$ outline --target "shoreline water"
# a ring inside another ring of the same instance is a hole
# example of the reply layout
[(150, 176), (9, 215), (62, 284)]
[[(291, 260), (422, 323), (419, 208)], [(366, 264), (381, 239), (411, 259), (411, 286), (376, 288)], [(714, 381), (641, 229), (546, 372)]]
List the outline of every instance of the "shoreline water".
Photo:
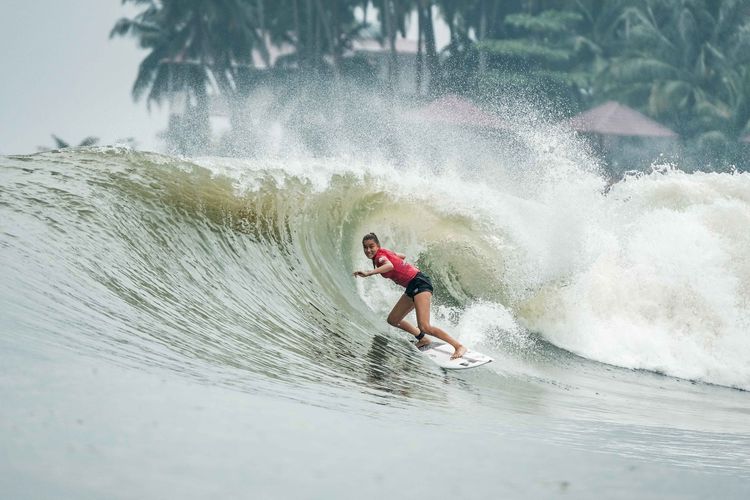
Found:
[[(573, 496), (580, 498), (704, 498), (708, 497), (741, 498), (749, 491), (750, 467), (741, 463), (749, 438), (735, 435), (735, 470), (712, 463), (689, 462), (676, 465), (656, 451), (684, 445), (701, 434), (661, 432), (661, 440), (650, 442), (650, 454), (612, 449), (607, 440), (636, 443), (640, 428), (595, 426), (589, 436), (549, 427), (550, 421), (532, 415), (524, 422), (498, 412), (495, 429), (476, 427), (459, 411), (433, 412), (418, 408), (379, 408), (377, 416), (369, 415), (368, 403), (356, 410), (336, 408), (336, 397), (321, 407), (318, 393), (310, 401), (285, 399), (186, 380), (170, 371), (125, 369), (55, 348), (43, 354), (3, 355), (4, 372), (13, 371), (14, 385), (3, 384), (2, 432), (6, 450), (0, 489), (12, 498), (161, 498), (168, 496), (203, 499), (207, 495), (234, 497), (244, 490), (253, 498), (347, 498), (354, 494), (363, 498), (427, 496), (444, 499), (468, 492), (478, 497), (541, 498)], [(705, 446), (726, 452), (717, 435), (707, 435)]]

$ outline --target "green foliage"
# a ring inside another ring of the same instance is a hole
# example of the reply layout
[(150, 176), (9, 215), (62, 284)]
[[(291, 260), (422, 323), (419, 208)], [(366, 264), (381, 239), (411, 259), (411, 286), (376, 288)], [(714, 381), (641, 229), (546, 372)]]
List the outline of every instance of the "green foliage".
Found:
[[(133, 85), (134, 99), (145, 98), (147, 105), (173, 102), (176, 95), (184, 101), (184, 116), (172, 119), (167, 135), (176, 148), (194, 148), (207, 141), (209, 99), (220, 94), (233, 114), (252, 89), (266, 81), (284, 81), (291, 90), (304, 78), (326, 85), (340, 85), (340, 76), (353, 76), (372, 85), (381, 85), (376, 76), (381, 73), (364, 57), (350, 54), (355, 40), (372, 36), (388, 46), (415, 21), (423, 44), (417, 60), (417, 88), (420, 93), (422, 77), (429, 82), (428, 92), (461, 92), (481, 98), (508, 92), (561, 109), (581, 111), (610, 98), (631, 105), (679, 132), (685, 141), (685, 150), (697, 156), (704, 150), (727, 160), (740, 157), (737, 139), (750, 133), (750, 0), (572, 0), (374, 0), (123, 0), (142, 9), (133, 19), (121, 18), (112, 29), (111, 37), (132, 36), (146, 52)], [(450, 29), (450, 43), (439, 53), (434, 44), (435, 11)], [(399, 70), (395, 50), (387, 60), (391, 85)], [(367, 10), (371, 26), (355, 14)], [(240, 117), (232, 116), (232, 126), (242, 127)], [(200, 140), (185, 140), (188, 133)]]
[(554, 64), (558, 65), (570, 61), (572, 54), (570, 50), (551, 47), (547, 44), (540, 43), (536, 41), (531, 41), (519, 39), (511, 39), (509, 40), (490, 40), (483, 42), (477, 43), (479, 50), (483, 50), (497, 56), (503, 56), (509, 59), (516, 59), (527, 62), (532, 61), (537, 61), (548, 64)]
[[(580, 0), (575, 2), (541, 2), (518, 7), (515, 12), (506, 12), (503, 21), (507, 27), (500, 36), (477, 42), (478, 49), (491, 57), (490, 72), (511, 72), (517, 89), (527, 88), (532, 93), (543, 93), (549, 97), (559, 93), (561, 83), (572, 89), (571, 108), (585, 108), (608, 99), (614, 99), (637, 108), (680, 133), (686, 144), (685, 150), (699, 163), (708, 155), (716, 162), (736, 162), (739, 157), (737, 139), (750, 133), (750, 0), (734, 0), (716, 2), (705, 0), (655, 0), (598, 2)], [(480, 87), (487, 91), (487, 81), (498, 80), (487, 76)]]
[(236, 90), (242, 69), (248, 56), (259, 41), (258, 34), (252, 21), (257, 15), (250, 2), (239, 0), (162, 0), (158, 2), (149, 2), (141, 0), (123, 0), (131, 3), (145, 5), (145, 9), (132, 19), (125, 18), (118, 20), (109, 36), (133, 36), (137, 38), (140, 46), (150, 51), (140, 65), (133, 89), (133, 95), (136, 100), (147, 94), (147, 103), (161, 103), (177, 92), (186, 94), (194, 107), (205, 107), (210, 87), (215, 83), (223, 92), (230, 94)]
[(507, 24), (526, 31), (530, 33), (535, 33), (547, 36), (554, 34), (561, 36), (566, 36), (573, 32), (578, 24), (583, 20), (584, 16), (580, 13), (573, 11), (566, 11), (546, 10), (537, 15), (531, 15), (526, 13), (512, 14), (507, 16), (505, 20)]
[(525, 81), (524, 85), (540, 96), (544, 94), (554, 102), (558, 102), (566, 108), (577, 107), (590, 95), (596, 68), (600, 63), (604, 51), (593, 33), (590, 13), (575, 7), (564, 9), (548, 9), (535, 12), (522, 12), (508, 13), (504, 19), (508, 36), (504, 38), (483, 40), (477, 43), (477, 48), (489, 57), (490, 67), (519, 74)]
[[(182, 115), (173, 118), (164, 136), (177, 151), (184, 152), (206, 143), (210, 100), (219, 94), (227, 102), (232, 113), (236, 111), (252, 89), (264, 78), (258, 75), (261, 71), (282, 73), (294, 70), (316, 77), (337, 77), (340, 68), (362, 73), (368, 70), (359, 62), (342, 65), (341, 58), (365, 25), (354, 17), (355, 8), (362, 5), (363, 1), (347, 0), (122, 0), (143, 8), (134, 18), (121, 18), (112, 29), (109, 37), (133, 36), (148, 53), (141, 63), (132, 90), (134, 100), (145, 98), (147, 105), (168, 103)], [(294, 48), (293, 53), (279, 58), (274, 67), (271, 51), (289, 46)], [(257, 68), (253, 54), (259, 55), (266, 67)]]
[[(625, 43), (599, 82), (602, 94), (609, 96), (632, 96), (628, 103), (641, 109), (677, 130), (682, 135), (716, 149), (717, 137), (736, 139), (746, 129), (748, 122), (748, 64), (750, 60), (750, 25), (747, 14), (750, 2), (744, 1), (709, 2), (680, 0), (650, 0), (623, 10), (619, 19), (620, 25), (628, 27), (619, 34)], [(647, 97), (627, 92), (634, 87), (648, 87)]]

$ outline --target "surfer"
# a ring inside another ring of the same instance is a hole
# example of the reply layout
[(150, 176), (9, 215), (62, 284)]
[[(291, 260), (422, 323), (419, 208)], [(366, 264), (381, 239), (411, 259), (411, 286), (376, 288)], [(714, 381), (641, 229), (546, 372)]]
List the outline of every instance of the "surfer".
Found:
[[(450, 344), (455, 349), (451, 359), (456, 359), (461, 357), (465, 354), (467, 349), (443, 330), (430, 324), (430, 308), (433, 288), (429, 277), (421, 272), (414, 266), (404, 261), (405, 255), (381, 247), (377, 236), (373, 233), (369, 233), (363, 237), (362, 243), (365, 256), (372, 260), (374, 269), (366, 271), (354, 271), (352, 276), (365, 278), (379, 273), (385, 278), (389, 278), (399, 285), (405, 287), (405, 291), (393, 308), (388, 316), (387, 321), (391, 326), (397, 327), (415, 336), (417, 340), (417, 347), (429, 344), (431, 339), (425, 337), (426, 334), (436, 337)], [(416, 308), (417, 327), (405, 320), (405, 316)]]

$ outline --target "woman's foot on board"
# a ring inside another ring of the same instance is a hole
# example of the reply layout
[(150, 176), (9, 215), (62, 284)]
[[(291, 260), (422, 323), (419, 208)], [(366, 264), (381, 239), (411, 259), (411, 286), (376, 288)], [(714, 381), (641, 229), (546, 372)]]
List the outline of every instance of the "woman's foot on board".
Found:
[(419, 340), (415, 343), (415, 347), (419, 348), (430, 344), (431, 342), (431, 340), (427, 337), (423, 337), (423, 338)]
[(455, 351), (453, 354), (450, 359), (452, 360), (457, 359), (461, 357), (467, 352), (467, 348), (462, 345), (459, 345), (456, 349), (455, 347)]

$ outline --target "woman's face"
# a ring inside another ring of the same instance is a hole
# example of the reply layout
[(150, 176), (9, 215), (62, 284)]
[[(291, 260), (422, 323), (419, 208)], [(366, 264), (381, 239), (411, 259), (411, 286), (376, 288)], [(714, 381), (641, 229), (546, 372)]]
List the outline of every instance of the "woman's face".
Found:
[(372, 259), (375, 255), (377, 251), (380, 247), (374, 240), (368, 240), (363, 241), (363, 249), (365, 254), (368, 259)]

